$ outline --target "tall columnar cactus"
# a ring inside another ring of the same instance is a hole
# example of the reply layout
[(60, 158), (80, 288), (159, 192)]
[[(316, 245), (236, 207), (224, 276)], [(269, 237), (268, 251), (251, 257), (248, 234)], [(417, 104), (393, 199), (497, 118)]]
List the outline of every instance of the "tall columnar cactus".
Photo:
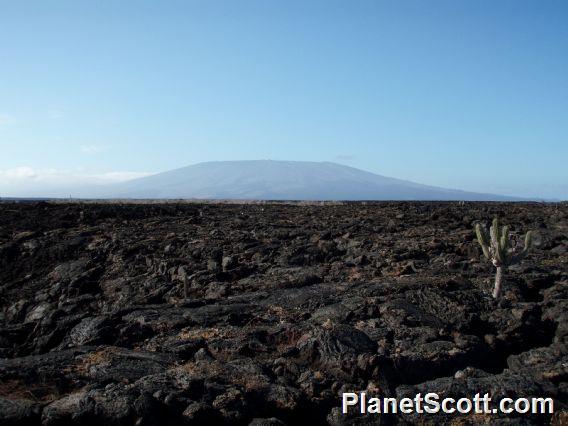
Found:
[(491, 261), (496, 268), (496, 273), (493, 296), (496, 299), (500, 298), (503, 279), (506, 271), (509, 266), (520, 262), (527, 254), (531, 246), (532, 240), (532, 231), (528, 231), (525, 236), (524, 247), (521, 251), (511, 248), (511, 241), (509, 237), (509, 226), (500, 227), (496, 217), (488, 233), (487, 228), (478, 223), (475, 228), (478, 241), (486, 258)]

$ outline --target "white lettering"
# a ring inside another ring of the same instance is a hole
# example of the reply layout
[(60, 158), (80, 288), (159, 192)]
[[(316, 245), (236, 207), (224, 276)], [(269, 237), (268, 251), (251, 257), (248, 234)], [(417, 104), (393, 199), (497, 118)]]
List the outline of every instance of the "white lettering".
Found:
[[(528, 399), (524, 398), (519, 398), (514, 402), (515, 411), (522, 414), (527, 413), (530, 409), (530, 403)], [(520, 405), (524, 405), (523, 409)]]
[[(532, 413), (539, 413), (544, 414), (546, 413), (551, 414), (554, 412), (553, 403), (553, 399), (551, 398), (532, 398)], [(545, 408), (545, 404), (546, 406), (546, 411)]]
[(358, 401), (358, 398), (357, 394), (353, 393), (343, 393), (343, 409), (342, 411), (345, 415), (348, 411), (348, 406), (356, 405)]
[(466, 414), (470, 412), (472, 408), (472, 403), (470, 399), (466, 398), (460, 398), (457, 402), (457, 411), (463, 414)]
[(510, 408), (510, 406), (513, 401), (511, 398), (503, 398), (500, 402), (500, 411), (506, 414), (509, 414), (513, 412), (515, 410), (512, 408)]
[(426, 413), (432, 413), (430, 414), (438, 413), (440, 410), (440, 405), (438, 401), (439, 397), (436, 393), (427, 393), (425, 396), (424, 400), (427, 405), (425, 405), (425, 409)]
[(374, 397), (369, 399), (367, 408), (367, 412), (370, 413), (381, 413), (381, 399)]
[(498, 402), (499, 409), (490, 407), (492, 399), (488, 393), (483, 394), (477, 393), (472, 397), (455, 399), (447, 396), (441, 400), (437, 393), (432, 392), (424, 394), (418, 392), (413, 398), (407, 397), (399, 399), (390, 397), (371, 397), (368, 401), (366, 392), (355, 393), (351, 392), (342, 393), (342, 413), (347, 414), (350, 406), (359, 405), (360, 414), (377, 414), (381, 413), (388, 414), (395, 414), (399, 412), (406, 414), (416, 413), (420, 414), (424, 413), (433, 414), (441, 412), (448, 414), (456, 413), (467, 414), (473, 411), (477, 414), (495, 414), (500, 412), (506, 414), (516, 413), (523, 414), (530, 412), (537, 414), (552, 414), (554, 410), (552, 398), (503, 398)]
[(452, 404), (455, 403), (455, 399), (451, 398), (444, 398), (442, 401), (442, 411), (449, 414), (453, 413), (457, 410), (454, 408), (448, 408), (447, 404), (450, 403)]
[[(396, 398), (384, 398), (383, 401), (383, 412), (386, 413), (391, 413), (396, 414), (398, 411), (397, 406), (397, 402)], [(389, 403), (390, 405), (390, 410), (389, 407)]]
[(413, 400), (410, 398), (402, 398), (399, 403), (401, 413), (409, 414), (413, 412)]
[(420, 413), (420, 414), (424, 412), (421, 405), (424, 400), (422, 397), (421, 393), (419, 393), (414, 397), (415, 407), (416, 413)]

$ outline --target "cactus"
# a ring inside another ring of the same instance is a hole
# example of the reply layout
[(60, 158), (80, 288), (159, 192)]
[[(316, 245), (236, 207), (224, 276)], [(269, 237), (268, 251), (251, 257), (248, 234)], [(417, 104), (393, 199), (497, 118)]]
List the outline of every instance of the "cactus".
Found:
[(184, 299), (187, 299), (189, 290), (188, 285), (189, 278), (185, 269), (182, 265), (178, 269), (178, 274), (183, 284), (183, 295)]
[(528, 231), (525, 236), (524, 247), (521, 251), (511, 248), (511, 241), (509, 237), (509, 226), (500, 227), (498, 219), (495, 217), (488, 233), (487, 228), (478, 223), (475, 227), (476, 235), (484, 255), (496, 268), (496, 273), (493, 296), (496, 299), (500, 298), (503, 280), (508, 267), (521, 261), (527, 255), (532, 243), (532, 231)]

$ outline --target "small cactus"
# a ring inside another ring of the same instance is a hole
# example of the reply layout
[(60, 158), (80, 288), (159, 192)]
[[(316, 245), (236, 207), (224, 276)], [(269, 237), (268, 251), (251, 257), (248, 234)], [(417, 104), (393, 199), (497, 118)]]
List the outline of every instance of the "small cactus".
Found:
[(183, 295), (184, 299), (187, 299), (188, 297), (189, 290), (188, 285), (189, 277), (188, 279), (187, 273), (184, 267), (180, 266), (178, 270), (178, 274), (183, 284)]
[(498, 219), (495, 217), (488, 233), (487, 228), (478, 223), (475, 227), (477, 238), (484, 255), (496, 268), (496, 273), (493, 297), (496, 299), (500, 298), (503, 278), (508, 266), (518, 263), (527, 255), (532, 243), (532, 231), (528, 231), (525, 236), (524, 247), (521, 251), (511, 248), (511, 242), (509, 236), (509, 226), (500, 227)]

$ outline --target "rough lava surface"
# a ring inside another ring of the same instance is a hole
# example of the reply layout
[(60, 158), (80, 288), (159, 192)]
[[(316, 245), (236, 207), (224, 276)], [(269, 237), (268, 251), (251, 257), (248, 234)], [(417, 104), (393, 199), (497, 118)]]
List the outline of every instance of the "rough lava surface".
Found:
[[(246, 425), (319, 424), (342, 425), (436, 423), (566, 424), (568, 397), (568, 208), (566, 204), (389, 202), (377, 203), (122, 204), (118, 203), (0, 203), (0, 425), (78, 425), (227, 424)], [(552, 397), (555, 415), (408, 415), (341, 415), (340, 397), (343, 392), (366, 391), (369, 396), (412, 397), (419, 392), (437, 392), (442, 396), (467, 397), (487, 392), (496, 400), (505, 397)], [(495, 215), (511, 226), (514, 238), (531, 229), (536, 231), (536, 246), (528, 258), (509, 272), (501, 302), (490, 297), (494, 268), (483, 259), (472, 231), (475, 221), (490, 221)], [(183, 298), (184, 281), (188, 289), (188, 299)]]

